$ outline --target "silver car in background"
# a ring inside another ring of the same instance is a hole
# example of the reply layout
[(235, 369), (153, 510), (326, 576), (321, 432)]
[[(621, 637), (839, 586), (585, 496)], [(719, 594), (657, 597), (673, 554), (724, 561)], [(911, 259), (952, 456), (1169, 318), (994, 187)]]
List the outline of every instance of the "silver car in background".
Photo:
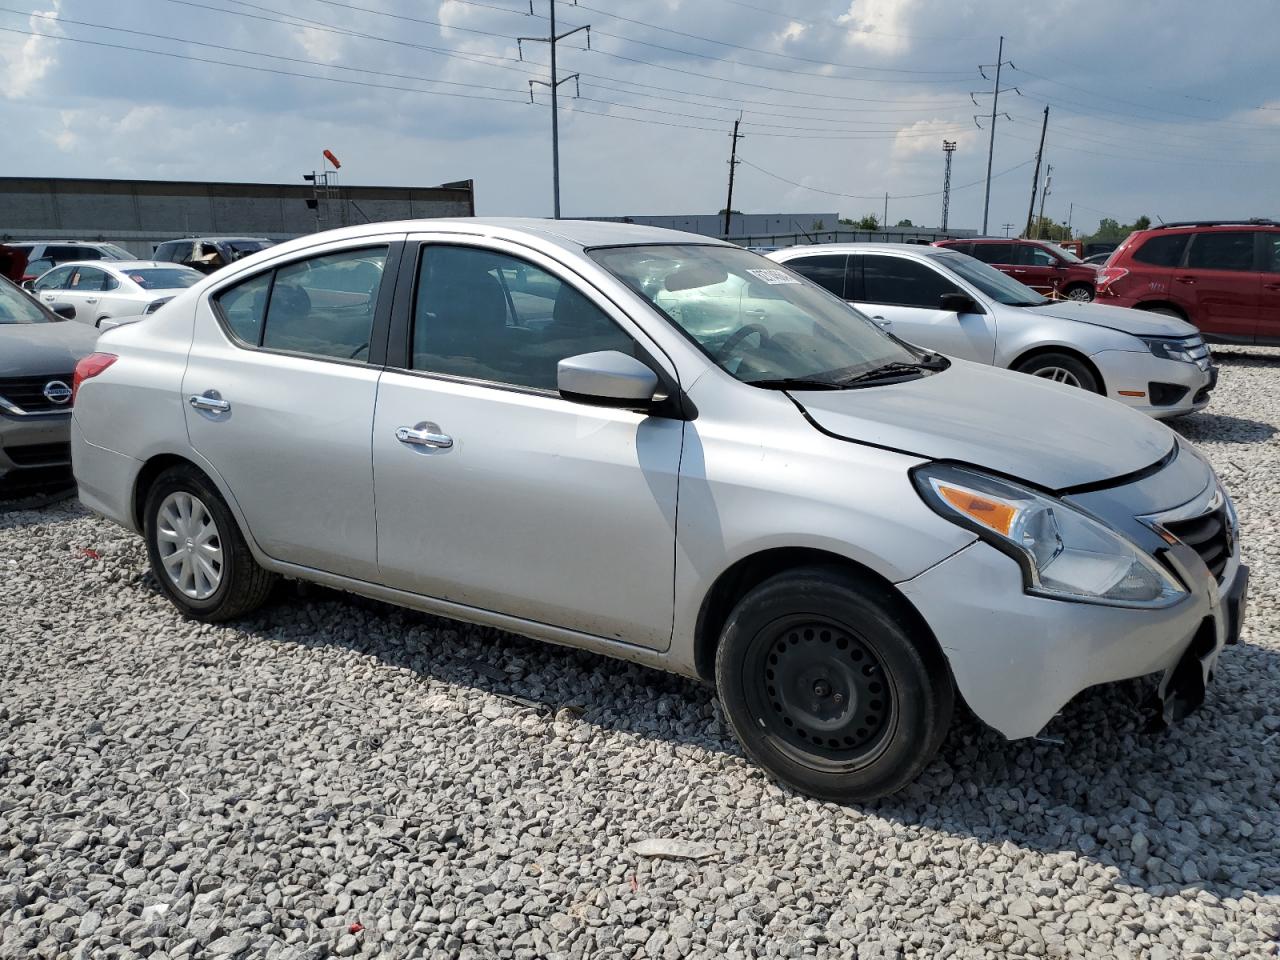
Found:
[(102, 261), (65, 263), (37, 277), (32, 286), (33, 295), (47, 304), (57, 302), (71, 305), (71, 319), (100, 328), (106, 320), (144, 316), (153, 313), (179, 293), (203, 279), (203, 274), (191, 268), (175, 264), (155, 261), (130, 260), (111, 262)]
[(768, 255), (852, 304), (885, 329), (902, 339), (946, 354), (1034, 375), (1102, 394), (1157, 418), (1170, 418), (1198, 411), (1208, 405), (1217, 374), (1198, 329), (1182, 320), (1141, 311), (1066, 300), (1051, 300), (978, 259), (943, 248), (903, 244), (835, 244), (788, 248)]
[(479, 219), (370, 224), (297, 239), (226, 267), (142, 322), (108, 331), (84, 363), (71, 440), (81, 499), (89, 508), (143, 535), (156, 582), (184, 614), (210, 622), (243, 616), (262, 604), (280, 574), (712, 681), (745, 751), (778, 778), (816, 796), (845, 801), (881, 796), (911, 782), (942, 743), (959, 694), (982, 720), (1010, 738), (1034, 736), (1075, 693), (1094, 684), (1156, 673), (1161, 719), (1174, 721), (1199, 705), (1222, 647), (1238, 638), (1247, 584), (1232, 503), (1205, 459), (1162, 424), (1096, 395), (905, 345), (814, 285), (760, 255), (702, 237), (623, 223)]

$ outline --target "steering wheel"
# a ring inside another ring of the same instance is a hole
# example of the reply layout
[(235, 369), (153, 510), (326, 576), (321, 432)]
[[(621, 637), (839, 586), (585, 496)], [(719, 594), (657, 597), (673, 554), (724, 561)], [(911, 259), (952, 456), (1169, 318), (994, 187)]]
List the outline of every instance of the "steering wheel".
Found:
[(767, 341), (770, 337), (768, 330), (762, 325), (758, 323), (748, 323), (731, 333), (716, 353), (719, 359), (727, 359), (732, 350), (747, 337), (753, 334), (758, 334), (762, 337), (762, 341)]

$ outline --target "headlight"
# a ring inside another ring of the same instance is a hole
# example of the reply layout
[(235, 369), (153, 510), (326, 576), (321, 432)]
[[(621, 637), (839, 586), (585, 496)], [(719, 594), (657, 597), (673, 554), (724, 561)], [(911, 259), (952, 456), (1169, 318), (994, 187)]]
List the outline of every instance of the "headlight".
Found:
[(1188, 592), (1160, 564), (1118, 532), (1064, 502), (1022, 486), (969, 469), (943, 464), (930, 464), (913, 471), (913, 479), (924, 501), (940, 515), (969, 529), (1016, 560), (1024, 571), (1024, 588), (1030, 593), (1058, 599), (1128, 606), (1158, 607), (1172, 604)]
[(1138, 337), (1157, 358), (1181, 362), (1194, 363), (1206, 369), (1209, 362), (1209, 351), (1203, 340), (1198, 337), (1187, 339), (1160, 337)]

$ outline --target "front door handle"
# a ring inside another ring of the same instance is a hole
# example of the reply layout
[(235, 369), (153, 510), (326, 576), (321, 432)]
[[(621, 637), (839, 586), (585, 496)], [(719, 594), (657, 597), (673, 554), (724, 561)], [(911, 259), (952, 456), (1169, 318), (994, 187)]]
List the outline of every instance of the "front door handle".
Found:
[(1196, 278), (1193, 276), (1176, 276), (1174, 279), (1178, 282), (1185, 284), (1192, 285), (1196, 284)]
[(439, 428), (429, 424), (427, 427), (410, 427), (400, 426), (395, 433), (396, 439), (402, 443), (413, 446), (420, 446), (441, 449), (452, 448), (453, 440), (450, 436), (437, 432)]
[(1280, 290), (1280, 283), (1264, 283), (1264, 288), (1270, 290)]
[(85, 302), (88, 304), (94, 304), (98, 302), (98, 298), (87, 298)]
[(201, 395), (192, 395), (189, 399), (189, 403), (193, 408), (210, 412), (229, 412), (231, 404), (219, 396), (216, 391), (207, 391)]
[(871, 317), (872, 321), (882, 328), (887, 328), (892, 325), (892, 321), (882, 316), (877, 315)]

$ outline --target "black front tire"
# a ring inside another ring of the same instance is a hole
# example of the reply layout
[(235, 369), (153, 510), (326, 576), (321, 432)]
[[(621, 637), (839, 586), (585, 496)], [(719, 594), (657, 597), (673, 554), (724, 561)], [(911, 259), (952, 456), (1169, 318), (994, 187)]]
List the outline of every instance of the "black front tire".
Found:
[(1064, 291), (1065, 298), (1078, 302), (1090, 302), (1094, 300), (1095, 296), (1095, 292), (1093, 287), (1086, 283), (1078, 283), (1067, 286)]
[[(234, 619), (255, 610), (265, 602), (277, 578), (257, 564), (234, 517), (221, 496), (205, 475), (192, 466), (181, 465), (171, 468), (160, 475), (148, 490), (143, 510), (145, 540), (152, 573), (166, 595), (185, 616), (205, 622), (220, 622)], [(221, 543), (222, 555), (220, 584), (209, 597), (198, 599), (184, 594), (169, 575), (161, 559), (158, 533), (160, 507), (173, 493), (185, 493), (197, 498), (213, 517)]]
[(1065, 370), (1077, 381), (1072, 385), (1093, 393), (1102, 393), (1101, 385), (1092, 370), (1081, 359), (1069, 354), (1056, 352), (1040, 353), (1020, 363), (1013, 369), (1034, 376), (1040, 376), (1052, 379), (1048, 374), (1055, 370)]
[(840, 803), (869, 801), (898, 791), (919, 776), (938, 750), (948, 730), (954, 706), (954, 686), (945, 657), (892, 589), (834, 568), (814, 567), (776, 575), (747, 593), (733, 610), (723, 630), (716, 660), (716, 684), (727, 719), (747, 754), (773, 777), (805, 794)]

